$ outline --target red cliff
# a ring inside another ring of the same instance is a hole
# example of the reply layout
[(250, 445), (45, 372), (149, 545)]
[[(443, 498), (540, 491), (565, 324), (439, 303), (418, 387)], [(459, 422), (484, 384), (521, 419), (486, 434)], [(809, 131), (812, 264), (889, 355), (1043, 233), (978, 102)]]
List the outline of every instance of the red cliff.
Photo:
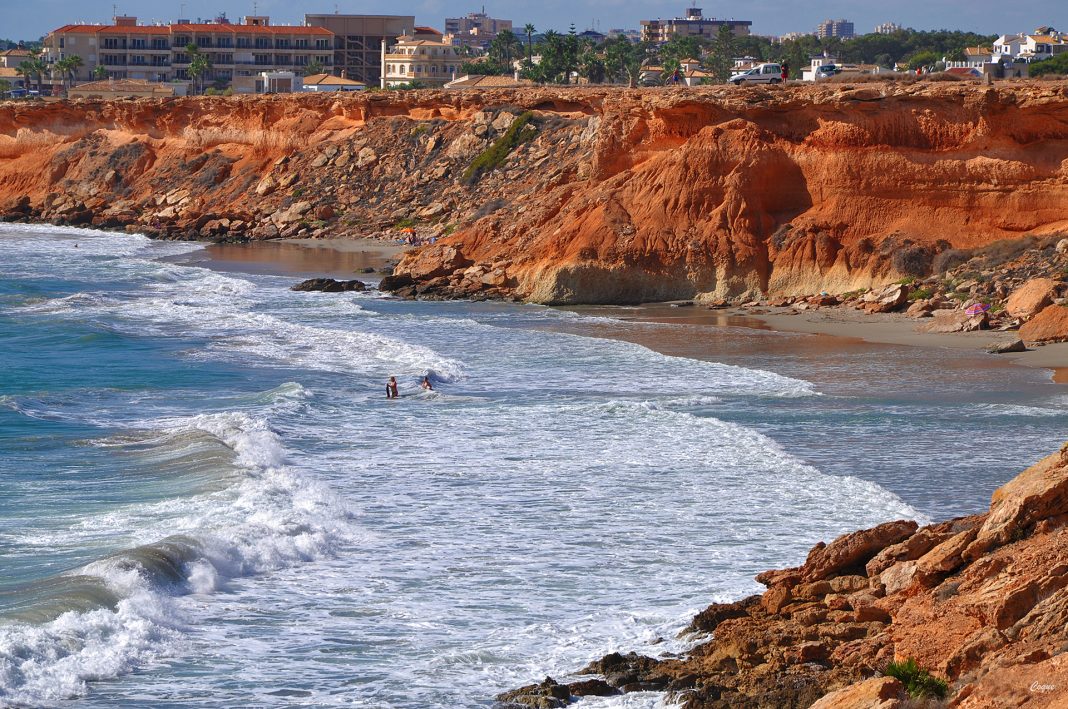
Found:
[(482, 93), (410, 92), (337, 96), (218, 98), (3, 105), (0, 109), (0, 209), (15, 217), (141, 230), (174, 238), (270, 238), (297, 235), (356, 235), (406, 228), (447, 239), (406, 256), (387, 286), (430, 297), (516, 297), (544, 303), (617, 302), (771, 293), (843, 292), (924, 271), (942, 249), (976, 247), (996, 240), (1068, 231), (1068, 85), (1062, 82), (1015, 83), (990, 88), (966, 82), (838, 84), (778, 89), (721, 87), (642, 90), (543, 88)]

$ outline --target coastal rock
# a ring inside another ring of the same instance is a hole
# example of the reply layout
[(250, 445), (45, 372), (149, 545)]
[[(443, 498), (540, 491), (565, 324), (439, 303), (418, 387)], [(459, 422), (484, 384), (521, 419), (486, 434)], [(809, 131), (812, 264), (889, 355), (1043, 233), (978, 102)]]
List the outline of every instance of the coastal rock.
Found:
[(866, 573), (863, 566), (888, 545), (896, 544), (910, 537), (917, 530), (918, 524), (912, 520), (889, 522), (870, 529), (851, 533), (841, 536), (827, 545), (818, 544), (811, 550), (805, 563), (800, 569), (803, 578), (808, 581), (827, 579), (853, 572)]
[(1048, 306), (1027, 322), (1022, 325), (1019, 332), (1021, 339), (1027, 342), (1046, 343), (1068, 341), (1068, 306), (1054, 304)]
[(1048, 278), (1035, 278), (1028, 281), (1012, 292), (1005, 304), (1005, 310), (1010, 316), (1027, 319), (1036, 315), (1053, 302), (1057, 294), (1058, 281)]
[(810, 709), (904, 709), (908, 696), (902, 683), (891, 677), (879, 677), (870, 679), (830, 693), (826, 695), (811, 705)]
[(498, 695), (496, 699), (505, 707), (521, 707), (529, 709), (557, 709), (567, 706), (571, 699), (571, 693), (567, 686), (559, 684), (551, 677), (547, 677), (541, 683), (529, 685)]
[(366, 284), (358, 280), (345, 280), (341, 281), (330, 278), (313, 278), (301, 282), (291, 287), (292, 291), (304, 291), (309, 292), (313, 291), (328, 292), (358, 292), (366, 290)]
[(1020, 339), (996, 344), (990, 347), (987, 351), (992, 354), (999, 354), (1023, 352), (1027, 351), (1024, 341)]
[(963, 310), (935, 310), (931, 321), (919, 326), (918, 331), (929, 333), (948, 333), (977, 331), (986, 327), (989, 321), (988, 314), (984, 312), (974, 316), (970, 316)]
[(892, 284), (880, 290), (866, 294), (861, 300), (865, 311), (869, 313), (886, 313), (895, 311), (907, 302), (909, 293), (909, 286), (905, 284)]

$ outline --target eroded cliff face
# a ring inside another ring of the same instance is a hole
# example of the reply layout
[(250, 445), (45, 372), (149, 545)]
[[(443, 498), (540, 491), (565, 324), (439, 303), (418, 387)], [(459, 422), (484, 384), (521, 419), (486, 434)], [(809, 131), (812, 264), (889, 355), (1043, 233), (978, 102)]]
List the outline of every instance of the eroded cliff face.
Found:
[[(88, 223), (184, 238), (270, 238), (297, 235), (356, 235), (407, 228), (440, 241), (406, 256), (386, 286), (427, 297), (515, 297), (542, 303), (631, 302), (677, 298), (839, 292), (876, 285), (922, 269), (940, 249), (973, 247), (1005, 238), (1068, 232), (1068, 84), (1047, 82), (989, 86), (949, 83), (830, 85), (791, 88), (597, 89), (544, 88), (474, 94), (435, 91), (336, 96), (218, 98), (4, 105), (0, 110), (0, 205), (10, 217)], [(470, 181), (463, 173), (528, 110), (534, 126), (495, 169)]]

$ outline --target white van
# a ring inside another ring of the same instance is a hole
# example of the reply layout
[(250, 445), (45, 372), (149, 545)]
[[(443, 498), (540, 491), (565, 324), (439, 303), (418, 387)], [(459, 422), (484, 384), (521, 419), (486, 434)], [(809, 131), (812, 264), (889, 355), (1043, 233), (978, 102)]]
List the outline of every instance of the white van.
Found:
[(739, 73), (729, 78), (728, 82), (737, 85), (765, 83), (776, 84), (781, 82), (782, 66), (778, 63), (763, 63), (745, 72)]

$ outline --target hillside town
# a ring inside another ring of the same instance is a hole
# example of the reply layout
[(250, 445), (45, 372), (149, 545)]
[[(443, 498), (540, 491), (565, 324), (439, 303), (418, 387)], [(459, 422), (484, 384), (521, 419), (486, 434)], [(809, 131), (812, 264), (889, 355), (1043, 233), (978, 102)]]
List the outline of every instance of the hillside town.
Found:
[(889, 21), (859, 35), (853, 22), (845, 18), (820, 20), (811, 31), (772, 36), (757, 34), (750, 20), (707, 16), (700, 7), (690, 6), (677, 17), (641, 20), (639, 29), (580, 30), (573, 24), (563, 32), (475, 12), (441, 19), (440, 29), (409, 15), (306, 14), (300, 23), (280, 23), (265, 15), (244, 16), (233, 22), (224, 12), (215, 17), (146, 22), (134, 15), (115, 15), (110, 22), (64, 24), (37, 41), (1, 41), (0, 94), (12, 98), (161, 97), (200, 94), (256, 94), (432, 88), (456, 89), (513, 88), (537, 84), (616, 84), (634, 86), (773, 83), (846, 79), (869, 74), (938, 74), (959, 79), (1009, 79), (1068, 72), (1068, 36), (1049, 26), (995, 36), (953, 31), (915, 31)]

